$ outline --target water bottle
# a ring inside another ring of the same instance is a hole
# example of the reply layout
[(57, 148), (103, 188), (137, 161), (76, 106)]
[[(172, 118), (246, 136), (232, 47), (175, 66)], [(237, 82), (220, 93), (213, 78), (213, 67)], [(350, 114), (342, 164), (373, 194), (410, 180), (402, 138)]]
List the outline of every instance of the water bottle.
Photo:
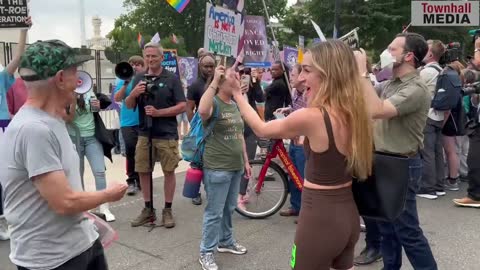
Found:
[(183, 192), (183, 196), (187, 198), (192, 198), (192, 199), (197, 197), (199, 193), (201, 184), (203, 177), (203, 173), (202, 169), (194, 167), (192, 167), (187, 170), (184, 185)]

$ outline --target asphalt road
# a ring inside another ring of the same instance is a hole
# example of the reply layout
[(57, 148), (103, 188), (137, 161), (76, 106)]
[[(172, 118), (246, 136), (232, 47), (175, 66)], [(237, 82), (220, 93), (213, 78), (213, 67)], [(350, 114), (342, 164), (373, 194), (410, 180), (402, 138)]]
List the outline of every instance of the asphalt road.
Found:
[[(183, 186), (184, 172), (178, 175), (177, 195), (173, 204), (177, 225), (174, 229), (157, 228), (149, 233), (147, 228), (130, 228), (130, 222), (139, 212), (143, 204), (140, 195), (133, 197), (126, 197), (120, 202), (113, 204), (112, 211), (118, 220), (111, 225), (119, 231), (120, 239), (109, 248), (106, 252), (111, 270), (158, 270), (201, 269), (198, 260), (199, 245), (201, 234), (203, 206), (193, 206), (189, 200), (182, 197), (181, 192)], [(449, 193), (444, 197), (435, 201), (418, 199), (418, 207), (422, 226), (430, 243), (440, 269), (455, 270), (471, 270), (480, 269), (480, 235), (479, 231), (480, 217), (480, 210), (454, 207), (451, 202), (453, 198), (465, 195), (466, 184), (462, 184), (462, 191)], [(293, 218), (286, 218), (276, 215), (264, 220), (250, 220), (235, 214), (233, 221), (237, 240), (248, 248), (248, 254), (241, 256), (220, 254), (216, 256), (220, 269), (244, 270), (249, 269), (274, 270), (289, 269), (290, 252), (296, 226), (293, 222)], [(4, 241), (0, 243), (0, 270), (12, 270), (16, 269), (8, 259), (9, 243)], [(155, 190), (156, 206), (163, 204), (163, 181), (157, 180)], [(355, 268), (362, 270), (378, 270), (382, 268), (382, 262), (368, 266)], [(357, 245), (357, 255), (364, 246), (364, 233)], [(403, 269), (412, 269), (405, 256)]]

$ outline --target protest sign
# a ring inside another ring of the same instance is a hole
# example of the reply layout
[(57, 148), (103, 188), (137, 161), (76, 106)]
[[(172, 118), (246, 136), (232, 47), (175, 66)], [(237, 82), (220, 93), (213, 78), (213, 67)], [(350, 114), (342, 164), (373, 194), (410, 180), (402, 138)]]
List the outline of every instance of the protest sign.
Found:
[(180, 74), (180, 77), (186, 80), (187, 84), (187, 86), (189, 86), (197, 79), (198, 73), (198, 59), (197, 59), (193, 57), (180, 57), (178, 62)]
[(204, 44), (204, 48), (215, 54), (226, 56), (237, 57), (238, 51), (239, 40), (244, 31), (241, 22), (241, 14), (239, 14), (227, 9), (207, 3), (205, 23)]
[(360, 29), (357, 27), (345, 35), (339, 38), (341, 40), (348, 45), (353, 49), (358, 49), (360, 45), (359, 43), (359, 39), (357, 31)]
[(290, 47), (284, 46), (284, 51), (283, 49), (284, 55), (284, 63), (288, 65), (288, 68), (292, 68), (298, 61), (298, 50), (294, 48)]
[(28, 16), (27, 0), (0, 0), (0, 28), (27, 28), (29, 27), (25, 22)]
[(177, 51), (174, 49), (164, 49), (164, 59), (162, 63), (162, 66), (167, 70), (179, 76), (178, 64), (177, 59)]
[(246, 67), (270, 67), (271, 65), (269, 59), (269, 47), (267, 39), (264, 17), (262, 16), (246, 16), (245, 23), (244, 38), (244, 58), (243, 62)]

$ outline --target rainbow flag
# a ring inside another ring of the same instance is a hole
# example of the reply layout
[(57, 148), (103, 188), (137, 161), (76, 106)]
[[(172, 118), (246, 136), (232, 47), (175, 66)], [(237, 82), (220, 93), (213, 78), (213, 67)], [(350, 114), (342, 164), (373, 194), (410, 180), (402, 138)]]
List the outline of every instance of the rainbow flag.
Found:
[(137, 40), (137, 42), (140, 48), (143, 49), (144, 43), (144, 39), (142, 35), (140, 34), (142, 33), (138, 33)]
[(186, 6), (189, 4), (190, 0), (167, 0), (167, 1), (171, 6), (177, 10), (177, 12), (182, 13)]

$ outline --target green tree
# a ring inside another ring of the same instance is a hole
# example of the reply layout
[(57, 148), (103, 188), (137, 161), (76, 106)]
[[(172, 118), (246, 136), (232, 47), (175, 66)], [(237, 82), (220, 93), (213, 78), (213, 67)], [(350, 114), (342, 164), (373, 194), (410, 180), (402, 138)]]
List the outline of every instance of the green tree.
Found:
[[(402, 32), (404, 26), (406, 26), (410, 23), (411, 15), (411, 0), (342, 0), (339, 14), (340, 26), (340, 36), (359, 26), (359, 33), (360, 45), (369, 51), (376, 62), (381, 51), (385, 49), (398, 33)], [(335, 0), (313, 0), (306, 3), (305, 6), (296, 12), (289, 11), (288, 15), (284, 17), (282, 21), (286, 27), (290, 28), (294, 32), (290, 35), (290, 39), (299, 34), (303, 35), (307, 38), (313, 38), (317, 37), (311, 24), (309, 19), (313, 19), (321, 28), (327, 38), (331, 37), (333, 30)], [(464, 53), (469, 55), (473, 51), (471, 38), (466, 32), (472, 28), (463, 27), (409, 27), (408, 32), (416, 32), (423, 35), (427, 39), (438, 39), (446, 43), (453, 41), (457, 41), (464, 45)]]
[[(158, 31), (162, 37), (169, 37), (172, 33), (185, 38), (185, 53), (191, 55), (196, 55), (198, 48), (203, 47), (206, 1), (191, 1), (181, 14), (171, 7), (166, 1), (150, 0), (124, 0), (124, 5), (127, 9), (129, 13), (121, 15), (115, 22), (115, 28), (110, 32), (109, 36), (113, 41), (113, 50), (134, 52), (139, 50), (138, 45), (135, 48), (137, 33), (139, 32), (143, 34), (145, 39), (148, 39)], [(287, 0), (265, 0), (269, 10), (270, 16), (280, 18), (284, 15)], [(246, 3), (246, 10), (247, 14), (264, 16), (264, 12), (262, 0), (248, 0)]]

